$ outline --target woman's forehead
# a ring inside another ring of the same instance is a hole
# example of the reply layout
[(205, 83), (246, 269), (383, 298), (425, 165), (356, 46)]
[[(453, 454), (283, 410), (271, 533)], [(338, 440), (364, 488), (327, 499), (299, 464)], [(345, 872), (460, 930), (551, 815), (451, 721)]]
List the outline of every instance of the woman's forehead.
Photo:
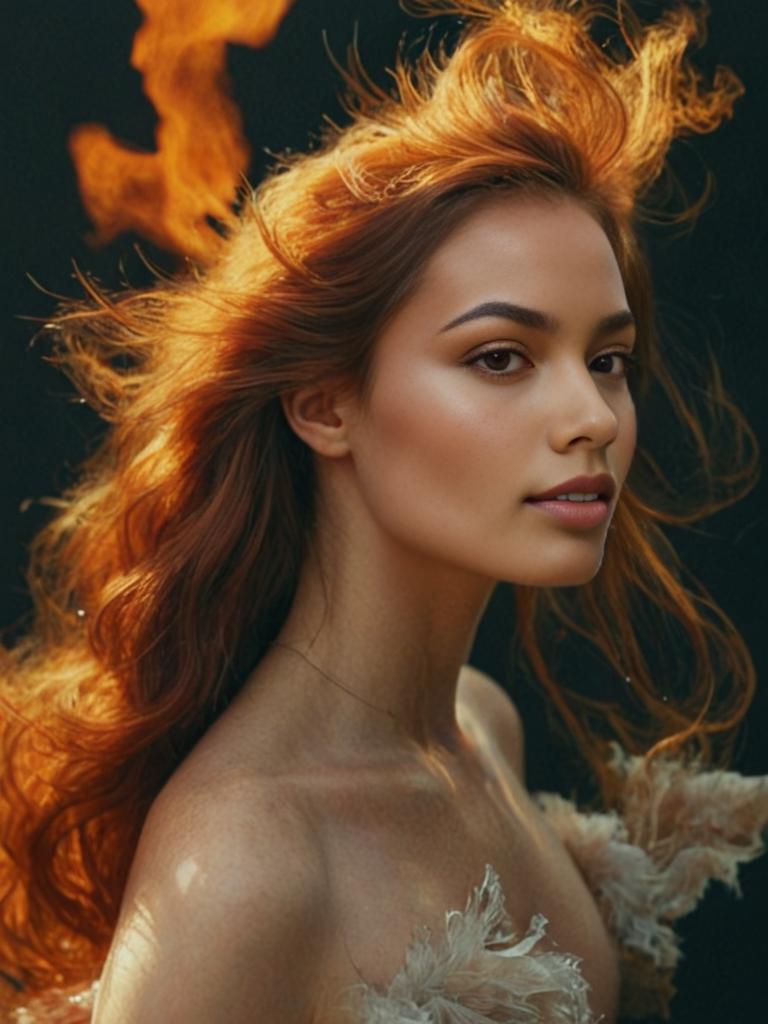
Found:
[(575, 301), (586, 309), (598, 306), (600, 315), (612, 313), (626, 305), (624, 283), (611, 245), (600, 223), (576, 200), (569, 199), (505, 197), (491, 199), (474, 210), (441, 242), (424, 266), (419, 285), (400, 312), (440, 319), (437, 330), (462, 314), (467, 306), (502, 300), (545, 309), (557, 317), (566, 305), (571, 310)]

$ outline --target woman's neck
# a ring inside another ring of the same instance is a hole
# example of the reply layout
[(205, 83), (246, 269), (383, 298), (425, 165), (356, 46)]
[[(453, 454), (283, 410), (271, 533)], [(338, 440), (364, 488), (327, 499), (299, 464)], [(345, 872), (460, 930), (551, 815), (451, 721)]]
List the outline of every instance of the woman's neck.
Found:
[(333, 553), (321, 562), (314, 552), (306, 559), (289, 617), (247, 684), (257, 697), (279, 719), (307, 718), (312, 727), (304, 738), (315, 736), (335, 751), (375, 751), (461, 746), (462, 739), (455, 713), (457, 684), (461, 667), (469, 657), (477, 626), (493, 590), (493, 582), (461, 575), (447, 567), (429, 566), (377, 534), (375, 542)]

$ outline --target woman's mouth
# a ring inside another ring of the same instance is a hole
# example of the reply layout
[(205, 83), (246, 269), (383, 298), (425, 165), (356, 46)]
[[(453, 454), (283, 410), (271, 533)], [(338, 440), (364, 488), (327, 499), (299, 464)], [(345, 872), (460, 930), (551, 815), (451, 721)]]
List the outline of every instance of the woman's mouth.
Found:
[(526, 499), (525, 503), (557, 519), (565, 525), (578, 528), (593, 528), (603, 523), (608, 518), (610, 502), (607, 497), (593, 492), (584, 494), (576, 493), (564, 496), (544, 499)]

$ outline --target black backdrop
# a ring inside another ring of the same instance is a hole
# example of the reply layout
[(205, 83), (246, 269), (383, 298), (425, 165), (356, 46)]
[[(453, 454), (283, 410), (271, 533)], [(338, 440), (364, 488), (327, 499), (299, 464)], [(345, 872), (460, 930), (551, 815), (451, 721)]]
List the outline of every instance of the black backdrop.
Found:
[[(3, 335), (0, 356), (2, 436), (0, 482), (2, 525), (0, 626), (20, 621), (29, 608), (23, 576), (26, 545), (47, 516), (44, 507), (20, 510), (23, 500), (59, 492), (102, 428), (88, 408), (72, 403), (72, 386), (42, 361), (40, 349), (28, 346), (34, 326), (19, 317), (50, 315), (55, 303), (31, 284), (29, 274), (52, 292), (75, 295), (71, 259), (109, 285), (118, 285), (124, 272), (135, 285), (148, 279), (128, 237), (97, 253), (83, 241), (87, 228), (66, 146), (67, 133), (78, 123), (96, 120), (142, 148), (153, 149), (154, 114), (129, 63), (130, 46), (141, 16), (130, 0), (27, 1), (12, 10), (6, 0), (5, 108), (3, 114), (3, 236), (7, 261), (2, 277)], [(711, 0), (710, 37), (697, 62), (710, 74), (718, 62), (734, 66), (748, 88), (732, 119), (715, 134), (675, 145), (672, 162), (690, 195), (697, 195), (708, 167), (717, 181), (713, 198), (693, 232), (679, 239), (658, 228), (647, 232), (659, 302), (681, 328), (682, 343), (693, 347), (706, 338), (719, 355), (725, 382), (762, 438), (766, 437), (766, 230), (768, 218), (764, 199), (768, 16), (766, 0)], [(304, 148), (325, 112), (343, 122), (337, 99), (339, 82), (324, 52), (321, 33), (325, 29), (332, 50), (341, 57), (356, 24), (364, 64), (380, 82), (404, 30), (413, 42), (424, 36), (428, 23), (408, 18), (393, 0), (297, 0), (274, 41), (262, 51), (231, 47), (230, 68), (254, 153), (251, 177), (255, 182), (269, 162), (264, 149)], [(679, 972), (674, 1019), (681, 1024), (744, 1024), (765, 1018), (760, 999), (768, 945), (768, 858), (742, 869), (744, 900), (737, 900), (720, 885), (711, 888), (703, 905), (682, 924), (686, 957)], [(761, 687), (745, 724), (735, 768), (748, 773), (768, 772), (765, 617), (766, 544), (765, 483), (735, 508), (714, 516), (695, 531), (677, 532), (674, 538), (688, 562), (743, 631), (757, 661)], [(500, 587), (481, 625), (472, 659), (511, 688), (526, 720), (529, 782), (532, 789), (569, 786), (551, 745), (543, 703), (532, 688), (517, 685), (509, 665), (510, 591)], [(650, 17), (666, 4), (635, 0), (637, 13)]]

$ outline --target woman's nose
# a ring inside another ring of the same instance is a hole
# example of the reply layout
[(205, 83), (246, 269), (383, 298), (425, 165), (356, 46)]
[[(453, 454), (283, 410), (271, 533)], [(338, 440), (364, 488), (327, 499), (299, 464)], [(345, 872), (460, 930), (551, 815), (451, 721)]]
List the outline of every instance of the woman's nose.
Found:
[(551, 446), (560, 452), (579, 444), (590, 449), (606, 447), (616, 438), (619, 426), (618, 416), (607, 400), (592, 372), (586, 366), (561, 374), (557, 385), (550, 437)]

